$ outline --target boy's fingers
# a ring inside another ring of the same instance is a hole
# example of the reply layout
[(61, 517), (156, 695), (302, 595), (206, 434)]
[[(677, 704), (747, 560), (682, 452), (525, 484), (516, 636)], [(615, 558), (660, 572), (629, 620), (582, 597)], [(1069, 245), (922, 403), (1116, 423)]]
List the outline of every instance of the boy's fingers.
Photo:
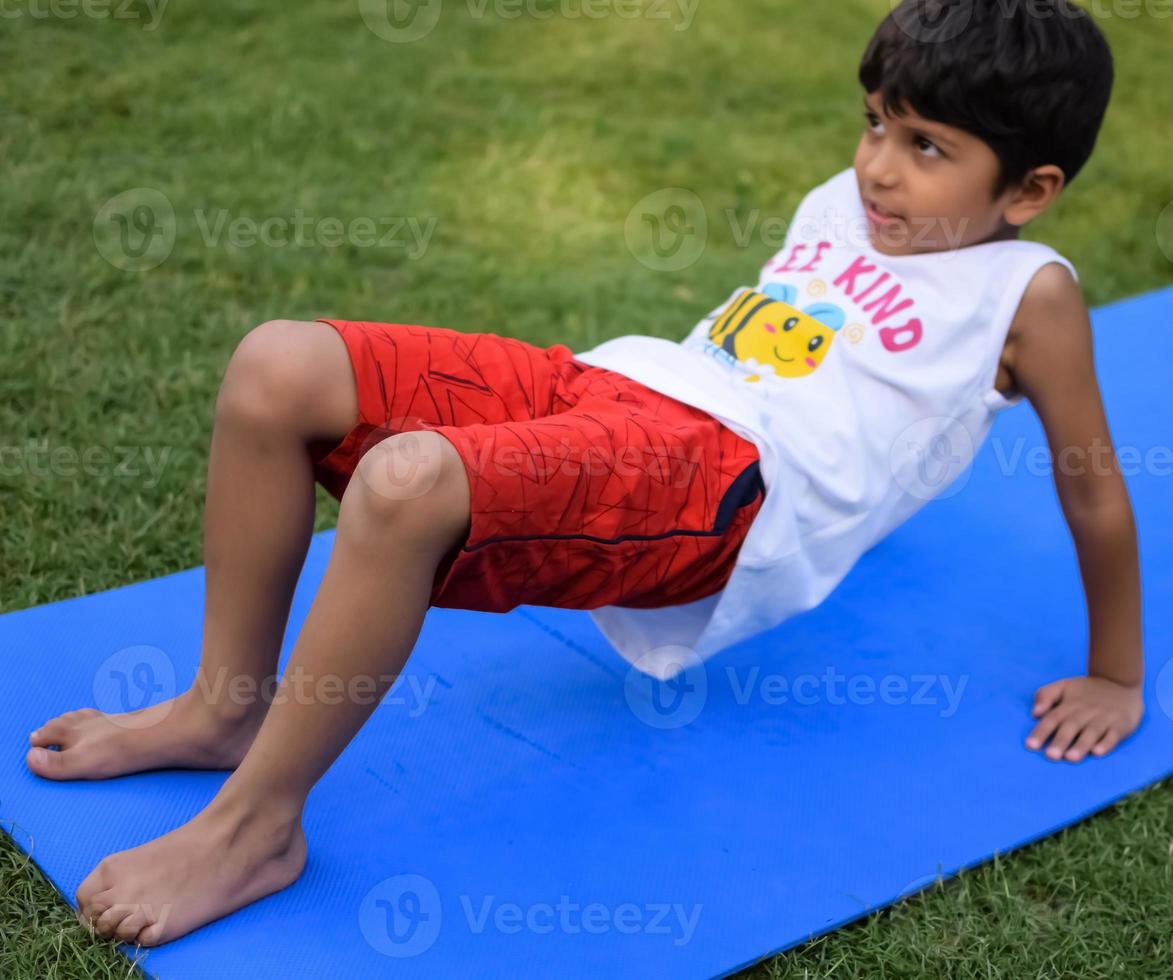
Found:
[(1069, 717), (1060, 725), (1046, 752), (1047, 756), (1052, 759), (1060, 759), (1070, 746), (1072, 742), (1091, 718), (1086, 713)]
[(1070, 761), (1077, 762), (1082, 760), (1087, 753), (1100, 739), (1108, 727), (1108, 722), (1092, 718), (1084, 727), (1078, 738), (1067, 752), (1065, 757)]
[(1067, 706), (1061, 705), (1050, 710), (1037, 724), (1029, 736), (1026, 743), (1029, 748), (1038, 749), (1050, 736), (1070, 715), (1073, 709)]
[(1111, 751), (1119, 742), (1119, 735), (1117, 729), (1110, 727), (1100, 740), (1094, 745), (1091, 751), (1098, 756), (1104, 755)]
[(1038, 716), (1060, 701), (1062, 697), (1064, 684), (1061, 680), (1044, 686), (1036, 691), (1034, 702), (1033, 713)]

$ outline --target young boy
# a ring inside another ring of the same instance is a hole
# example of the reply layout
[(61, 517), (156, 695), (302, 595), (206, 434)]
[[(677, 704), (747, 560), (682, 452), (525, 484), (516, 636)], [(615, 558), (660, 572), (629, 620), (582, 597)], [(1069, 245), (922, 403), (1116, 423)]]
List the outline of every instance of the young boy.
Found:
[[(588, 609), (624, 654), (657, 674), (672, 666), (655, 654), (682, 641), (703, 657), (822, 599), (860, 554), (945, 487), (968, 461), (998, 410), (1029, 397), (1059, 458), (1054, 482), (1078, 550), (1090, 617), (1089, 672), (1039, 689), (1028, 747), (1071, 761), (1108, 753), (1143, 716), (1139, 570), (1133, 517), (1123, 481), (1115, 466), (1064, 466), (1063, 448), (1111, 447), (1094, 371), (1089, 320), (1070, 263), (1048, 247), (1018, 239), (1019, 228), (1049, 208), (1090, 156), (1113, 81), (1111, 53), (1091, 19), (1062, 0), (1043, 18), (1038, 4), (904, 2), (880, 25), (861, 62), (866, 122), (853, 165), (806, 195), (785, 245), (752, 288), (742, 287), (680, 342), (624, 336), (577, 356), (561, 343), (543, 349), (506, 337), (400, 324), (271, 321), (248, 333), (231, 358), (217, 401), (206, 499), (206, 613), (198, 681), (181, 697), (114, 719), (89, 708), (59, 716), (31, 734), (28, 767), (48, 779), (98, 778), (167, 766), (235, 769), (206, 809), (170, 834), (102, 860), (77, 890), (79, 917), (105, 936), (152, 946), (170, 940), (295, 881), (307, 857), (300, 816), (308, 792), (360, 728), (410, 654), (429, 604), (503, 611), (523, 603)], [(234, 678), (273, 682), (284, 625), (313, 524), (315, 478), (342, 501), (332, 557), (272, 702), (230, 698)], [(304, 682), (364, 680), (368, 697), (306, 697)]]

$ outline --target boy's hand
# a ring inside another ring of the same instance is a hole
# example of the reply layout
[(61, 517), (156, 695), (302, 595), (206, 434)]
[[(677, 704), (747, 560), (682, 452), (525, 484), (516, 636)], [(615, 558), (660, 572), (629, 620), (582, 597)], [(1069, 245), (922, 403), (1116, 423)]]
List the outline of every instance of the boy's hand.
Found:
[(1037, 689), (1032, 714), (1040, 720), (1024, 744), (1030, 749), (1038, 749), (1054, 734), (1046, 754), (1053, 761), (1065, 756), (1071, 762), (1080, 762), (1089, 750), (1097, 756), (1104, 756), (1138, 727), (1144, 712), (1143, 693), (1141, 685), (1127, 686), (1103, 677), (1091, 676), (1079, 676), (1057, 680)]

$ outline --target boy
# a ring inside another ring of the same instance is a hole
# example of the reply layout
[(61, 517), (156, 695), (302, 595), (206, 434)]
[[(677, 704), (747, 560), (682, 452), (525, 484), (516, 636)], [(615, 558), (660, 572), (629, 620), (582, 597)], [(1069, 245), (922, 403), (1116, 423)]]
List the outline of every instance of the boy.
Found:
[[(806, 195), (783, 250), (768, 263), (756, 288), (740, 288), (682, 342), (623, 336), (576, 357), (562, 344), (543, 349), (499, 336), (399, 324), (270, 321), (247, 334), (231, 358), (217, 402), (206, 501), (207, 598), (201, 667), (190, 692), (115, 720), (89, 708), (64, 714), (30, 735), (29, 768), (48, 779), (98, 778), (163, 766), (235, 769), (205, 811), (164, 837), (103, 859), (78, 889), (79, 917), (105, 936), (149, 946), (168, 941), (293, 882), (306, 862), (301, 813), (308, 792), (358, 730), (409, 656), (429, 604), (502, 611), (524, 602), (588, 609), (629, 660), (686, 642), (702, 656), (820, 601), (863, 551), (946, 486), (956, 471), (925, 478), (928, 445), (965, 465), (996, 412), (1027, 396), (1043, 421), (1052, 449), (1111, 445), (1093, 369), (1090, 325), (1070, 263), (1048, 247), (1018, 240), (1018, 229), (1050, 206), (1090, 156), (1112, 85), (1112, 56), (1092, 20), (1062, 0), (1048, 18), (1034, 5), (928, 3), (902, 4), (880, 25), (861, 62), (866, 124), (852, 166)], [(1029, 747), (1071, 761), (1107, 753), (1138, 726), (1143, 712), (1139, 574), (1132, 511), (1118, 469), (1056, 466), (1055, 483), (1078, 549), (1090, 616), (1089, 674), (1055, 681), (1037, 691)], [(221, 696), (238, 677), (273, 681), (291, 596), (312, 528), (315, 478), (342, 502), (332, 557), (271, 705)], [(291, 678), (316, 678), (369, 681), (368, 698), (290, 697)]]

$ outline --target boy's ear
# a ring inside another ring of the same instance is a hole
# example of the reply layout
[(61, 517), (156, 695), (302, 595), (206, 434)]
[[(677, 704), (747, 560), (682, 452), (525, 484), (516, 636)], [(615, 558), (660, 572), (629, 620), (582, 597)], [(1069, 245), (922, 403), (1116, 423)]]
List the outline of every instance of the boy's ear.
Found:
[(1065, 177), (1062, 169), (1054, 165), (1044, 165), (1033, 169), (1028, 173), (1019, 187), (1007, 192), (1010, 200), (1003, 213), (1003, 217), (1008, 223), (1018, 226), (1024, 225), (1047, 209), (1059, 195), (1065, 184)]

